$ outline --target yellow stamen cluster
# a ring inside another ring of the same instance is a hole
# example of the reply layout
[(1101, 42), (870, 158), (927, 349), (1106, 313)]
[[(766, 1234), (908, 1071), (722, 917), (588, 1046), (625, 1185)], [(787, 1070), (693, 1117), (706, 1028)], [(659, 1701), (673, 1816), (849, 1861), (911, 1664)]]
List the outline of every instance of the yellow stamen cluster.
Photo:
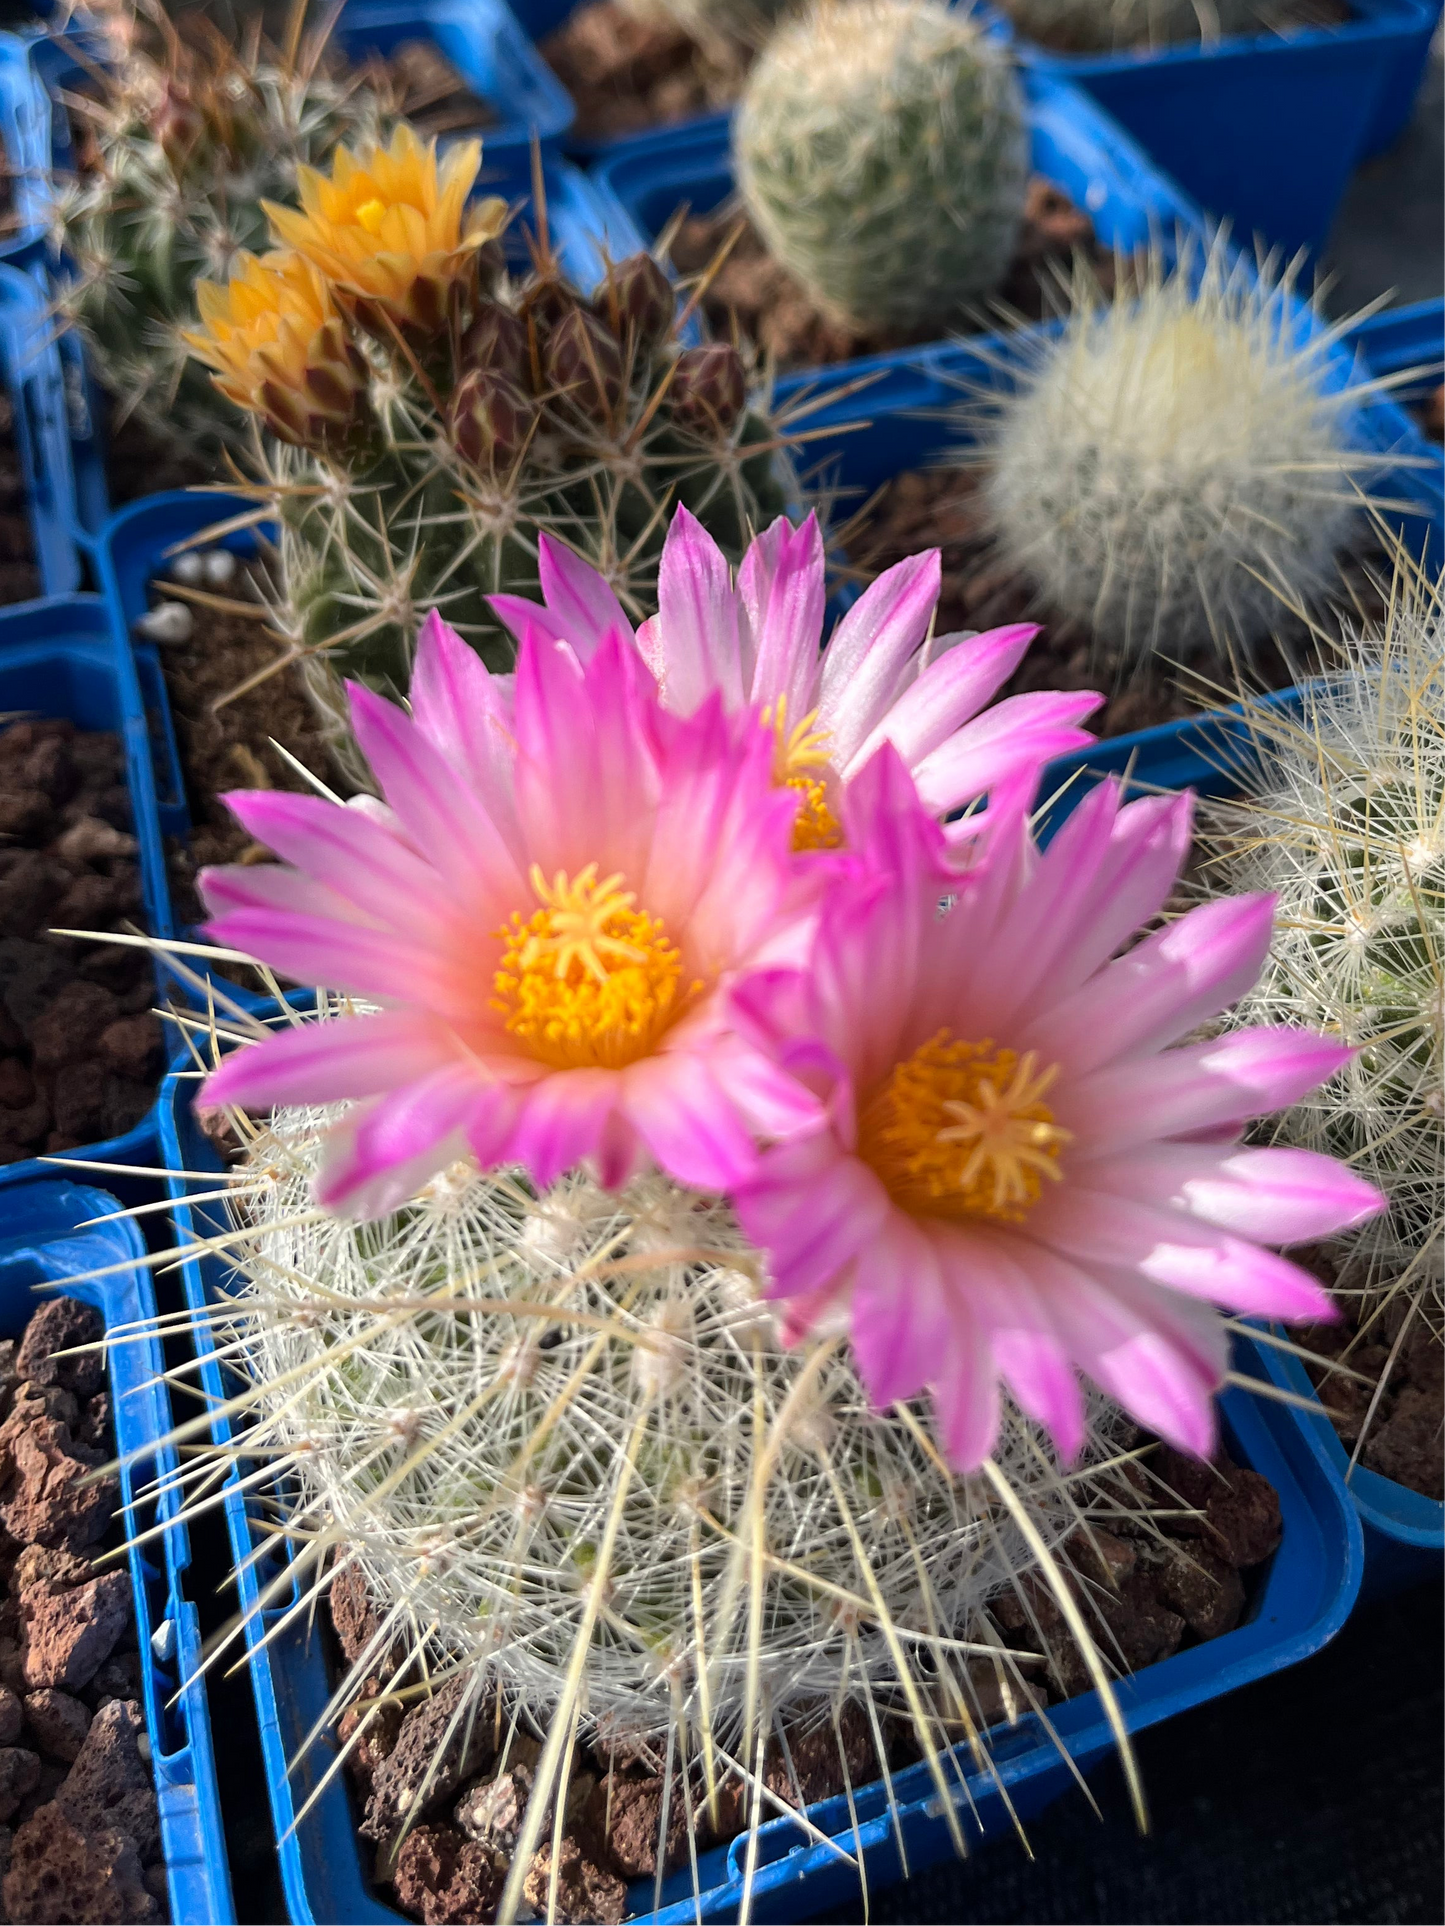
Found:
[(899, 1207), (915, 1215), (1021, 1223), (1041, 1193), (1044, 1179), (1059, 1179), (1058, 1153), (1070, 1139), (1042, 1100), (1057, 1076), (1057, 1064), (1040, 1071), (1033, 1052), (1023, 1055), (991, 1043), (956, 1040), (946, 1027), (895, 1067), (860, 1116), (859, 1153), (876, 1172)]
[(791, 727), (787, 724), (787, 696), (780, 696), (776, 704), (763, 709), (762, 722), (774, 731), (773, 784), (792, 788), (803, 798), (794, 824), (794, 851), (837, 848), (843, 845), (843, 831), (830, 805), (827, 778), (829, 733), (815, 728), (816, 710)]
[(448, 287), (467, 271), (476, 249), (501, 232), (507, 214), (504, 202), (490, 199), (474, 209), (464, 231), (465, 206), (481, 162), (480, 142), (457, 142), (438, 163), (435, 140), (424, 145), (405, 122), (397, 127), (388, 147), (374, 147), (358, 155), (341, 146), (335, 152), (330, 177), (305, 166), (297, 171), (302, 210), (263, 203), (277, 237), (314, 264), (336, 288), (363, 305), (363, 317), (374, 309), (402, 326), (432, 328), (446, 324)]
[(589, 864), (573, 879), (559, 871), (550, 884), (535, 864), (530, 879), (541, 907), (527, 916), (517, 911), (497, 934), (505, 947), (493, 978), (493, 1006), (506, 1018), (506, 1028), (543, 1061), (556, 1068), (621, 1068), (650, 1052), (701, 985), (700, 981), (680, 991), (682, 959), (660, 921), (635, 908), (635, 893), (623, 888), (620, 873), (598, 880), (597, 864)]

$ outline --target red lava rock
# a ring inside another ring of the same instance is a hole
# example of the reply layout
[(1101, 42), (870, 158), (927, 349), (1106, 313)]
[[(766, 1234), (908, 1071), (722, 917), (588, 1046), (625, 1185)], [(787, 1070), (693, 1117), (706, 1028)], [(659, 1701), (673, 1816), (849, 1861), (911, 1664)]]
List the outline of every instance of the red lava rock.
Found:
[(61, 1687), (74, 1690), (87, 1684), (127, 1628), (131, 1610), (128, 1578), (124, 1572), (114, 1570), (72, 1590), (58, 1590), (50, 1583), (34, 1586), (20, 1599), (23, 1622), (22, 1661), (24, 1679), (28, 1688)]
[(94, 1926), (127, 1926), (160, 1918), (155, 1898), (146, 1888), (135, 1844), (110, 1827), (85, 1836), (67, 1817), (57, 1803), (43, 1805), (16, 1831), (2, 1897), (8, 1919), (58, 1926), (73, 1922), (92, 1922)]
[(0, 1747), (0, 1821), (9, 1820), (28, 1793), (33, 1790), (39, 1777), (40, 1761), (37, 1754), (30, 1750), (14, 1746)]
[(484, 1926), (492, 1920), (505, 1883), (506, 1866), (475, 1841), (466, 1839), (449, 1827), (422, 1826), (412, 1829), (398, 1851), (392, 1881), (399, 1902), (407, 1911), (420, 1916), (427, 1926)]
[(356, 1564), (345, 1564), (334, 1574), (327, 1596), (333, 1625), (348, 1663), (355, 1665), (366, 1652), (380, 1625), (363, 1574)]
[(97, 1351), (78, 1356), (58, 1356), (54, 1354), (99, 1342), (105, 1329), (99, 1310), (77, 1298), (61, 1296), (42, 1304), (27, 1325), (14, 1365), (19, 1378), (40, 1384), (57, 1384), (83, 1400), (102, 1389), (104, 1378), (104, 1356)]
[[(583, 1818), (588, 1831), (603, 1843), (612, 1866), (625, 1879), (652, 1878), (656, 1873), (662, 1803), (663, 1780), (659, 1777), (633, 1778), (613, 1776), (609, 1813), (606, 1780), (599, 1784), (591, 1796)], [(687, 1859), (687, 1817), (681, 1789), (675, 1778), (666, 1839), (665, 1871), (672, 1871)]]
[(68, 1764), (76, 1760), (91, 1724), (92, 1714), (80, 1699), (54, 1688), (43, 1688), (26, 1696), (24, 1703), (24, 1716), (36, 1741), (43, 1751)]
[(802, 1807), (842, 1792), (845, 1782), (841, 1759), (846, 1758), (848, 1776), (855, 1788), (878, 1777), (879, 1769), (868, 1719), (858, 1704), (851, 1702), (843, 1707), (836, 1730), (829, 1716), (807, 1730), (790, 1732), (786, 1757), (780, 1745), (771, 1746), (765, 1760), (764, 1779), (770, 1790), (791, 1806)]
[(79, 1457), (67, 1423), (46, 1419), (17, 1431), (8, 1449), (15, 1475), (0, 1506), (0, 1520), (16, 1541), (79, 1552), (95, 1542), (104, 1532), (116, 1507), (117, 1487), (113, 1477), (86, 1483), (94, 1467)]
[(51, 1097), (55, 1134), (67, 1142), (46, 1145), (53, 1152), (103, 1137), (110, 1077), (105, 1064), (96, 1058), (61, 1066), (55, 1074)]
[(1384, 1421), (1370, 1428), (1362, 1454), (1362, 1462), (1372, 1470), (1436, 1500), (1445, 1495), (1445, 1471), (1442, 1467), (1440, 1393), (1415, 1384), (1408, 1384), (1397, 1394), (1392, 1411)]
[(1186, 1551), (1183, 1547), (1173, 1553), (1156, 1575), (1157, 1593), (1166, 1605), (1182, 1616), (1189, 1630), (1202, 1639), (1212, 1639), (1232, 1629), (1239, 1621), (1245, 1605), (1245, 1590), (1237, 1570), (1204, 1542), (1197, 1542)]
[(104, 1057), (127, 1077), (138, 1081), (154, 1075), (160, 1064), (164, 1040), (160, 1019), (152, 1012), (145, 1012), (122, 1018), (111, 1024), (100, 1035), (100, 1047)]
[(42, 1015), (31, 1025), (31, 1044), (35, 1063), (42, 1068), (53, 1068), (76, 1061), (91, 1054), (97, 1046), (100, 1035), (119, 1015), (116, 996), (99, 985), (73, 980), (62, 989)]
[(24, 1708), (20, 1697), (6, 1686), (0, 1686), (0, 1746), (12, 1746), (19, 1737), (24, 1719)]
[[(452, 1795), (463, 1782), (484, 1767), (492, 1753), (491, 1722), (473, 1705), (457, 1720), (456, 1729), (447, 1735), (459, 1708), (465, 1706), (474, 1679), (462, 1675), (445, 1684), (433, 1697), (406, 1714), (393, 1749), (377, 1768), (360, 1831), (365, 1837), (383, 1842), (403, 1823)], [(425, 1782), (424, 1805), (417, 1806)]]
[[(369, 1797), (378, 1765), (394, 1750), (403, 1715), (400, 1707), (389, 1703), (378, 1709), (365, 1725), (365, 1729), (347, 1756), (347, 1766), (364, 1795)], [(383, 1682), (376, 1678), (366, 1680), (360, 1700), (347, 1710), (338, 1724), (338, 1738), (344, 1746), (367, 1718), (370, 1707), (364, 1702), (380, 1694)]]
[(17, 1109), (30, 1105), (34, 1100), (36, 1088), (34, 1080), (26, 1066), (17, 1058), (0, 1058), (0, 1108)]
[(535, 1784), (535, 1774), (529, 1766), (519, 1763), (493, 1778), (479, 1781), (467, 1788), (454, 1810), (455, 1823), (463, 1834), (503, 1853), (510, 1852), (519, 1837), (527, 1804)]
[(141, 1673), (139, 1653), (135, 1651), (126, 1651), (113, 1654), (100, 1665), (88, 1685), (83, 1688), (86, 1701), (97, 1709), (108, 1699), (137, 1699), (141, 1692)]
[[(590, 1857), (574, 1836), (567, 1834), (561, 1840), (555, 1918), (582, 1926), (619, 1926), (627, 1910), (625, 1883)], [(552, 1849), (550, 1841), (534, 1854), (522, 1888), (526, 1900), (540, 1916), (547, 1917), (552, 1867)]]
[(1261, 1475), (1236, 1465), (1221, 1448), (1211, 1465), (1166, 1448), (1153, 1461), (1154, 1469), (1170, 1490), (1204, 1514), (1204, 1518), (1182, 1518), (1171, 1521), (1170, 1530), (1177, 1536), (1207, 1536), (1214, 1550), (1239, 1570), (1260, 1563), (1278, 1546), (1282, 1530), (1277, 1494)]
[(139, 1747), (146, 1728), (138, 1702), (111, 1700), (94, 1716), (70, 1771), (54, 1798), (72, 1824), (89, 1836), (109, 1826), (135, 1842), (142, 1861), (150, 1861), (160, 1851), (156, 1800), (150, 1768)]

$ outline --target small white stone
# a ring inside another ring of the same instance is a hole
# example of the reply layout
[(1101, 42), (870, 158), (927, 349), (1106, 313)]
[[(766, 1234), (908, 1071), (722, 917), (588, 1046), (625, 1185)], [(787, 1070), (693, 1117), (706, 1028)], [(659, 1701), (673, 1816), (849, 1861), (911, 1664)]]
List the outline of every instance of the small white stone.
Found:
[(136, 632), (148, 639), (164, 645), (182, 644), (190, 640), (194, 631), (194, 619), (191, 609), (185, 604), (167, 601), (160, 604), (136, 620), (134, 627)]
[(205, 558), (198, 551), (188, 551), (173, 559), (169, 572), (172, 579), (184, 585), (198, 586), (204, 578), (206, 569)]
[(224, 588), (233, 581), (237, 568), (237, 559), (231, 551), (224, 549), (214, 549), (204, 555), (204, 575), (207, 585), (213, 588)]
[(150, 1644), (156, 1659), (163, 1663), (169, 1662), (175, 1653), (176, 1645), (176, 1628), (174, 1620), (168, 1617), (159, 1624), (151, 1634)]

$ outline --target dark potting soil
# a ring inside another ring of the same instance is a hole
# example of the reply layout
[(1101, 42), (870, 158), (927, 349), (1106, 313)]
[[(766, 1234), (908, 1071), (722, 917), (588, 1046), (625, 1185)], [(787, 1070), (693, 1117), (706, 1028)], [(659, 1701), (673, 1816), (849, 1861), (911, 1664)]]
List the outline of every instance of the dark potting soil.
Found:
[(1420, 413), (1424, 431), (1428, 437), (1437, 442), (1445, 442), (1445, 384), (1436, 387), (1421, 405)]
[(128, 1568), (100, 1555), (124, 1543), (116, 1516), (116, 1480), (92, 1476), (114, 1453), (102, 1355), (52, 1356), (102, 1337), (100, 1313), (74, 1298), (47, 1301), (31, 1318), (21, 1339), (0, 1343), (0, 1724), (0, 1884), (5, 1920), (155, 1922), (169, 1916), (157, 1810), (141, 1701), (141, 1672)]
[[(1391, 1354), (1404, 1327), (1408, 1306), (1404, 1294), (1371, 1317), (1346, 1293), (1337, 1300), (1344, 1315), (1340, 1324), (1307, 1326), (1293, 1333), (1302, 1349), (1336, 1361), (1367, 1380), (1363, 1383), (1305, 1359), (1305, 1365), (1341, 1443), (1353, 1454), (1364, 1429), (1360, 1464), (1430, 1499), (1445, 1499), (1445, 1346), (1424, 1315), (1414, 1314), (1391, 1364)], [(1329, 1285), (1335, 1282), (1336, 1266), (1327, 1250), (1314, 1249), (1295, 1256)], [(1377, 1386), (1388, 1368), (1384, 1392), (1370, 1417)]]
[(156, 988), (149, 955), (140, 948), (49, 935), (55, 927), (98, 932), (136, 928), (143, 923), (142, 888), (120, 745), (113, 733), (81, 733), (67, 720), (20, 720), (0, 734), (0, 1165), (63, 1151), (126, 1132), (140, 1121), (152, 1103), (162, 1060), (162, 1026), (151, 1010)]
[(6, 605), (38, 597), (42, 592), (41, 579), (34, 558), (34, 548), (18, 451), (15, 443), (13, 413), (10, 397), (0, 392), (0, 604)]
[[(376, 1876), (403, 1910), (431, 1926), (492, 1920), (533, 1785), (541, 1746), (486, 1717), (458, 1730), (438, 1764), (439, 1750), (468, 1682), (457, 1678), (424, 1702), (385, 1708), (347, 1759), (361, 1838), (375, 1847)], [(1249, 1573), (1272, 1555), (1282, 1535), (1277, 1495), (1266, 1480), (1219, 1453), (1212, 1467), (1161, 1447), (1151, 1454), (1152, 1480), (1136, 1461), (1123, 1469), (1117, 1530), (1077, 1535), (1071, 1548), (1080, 1574), (1071, 1587), (1092, 1611), (1110, 1661), (1134, 1670), (1233, 1629), (1247, 1608)], [(624, 1753), (583, 1748), (571, 1777), (560, 1853), (558, 1918), (614, 1926), (625, 1917), (628, 1882), (656, 1876), (665, 1762), (642, 1747)], [(771, 1792), (795, 1809), (864, 1785), (881, 1774), (870, 1723), (861, 1708), (849, 1706), (835, 1729), (825, 1709), (768, 1749), (763, 1775)], [(1091, 1688), (1087, 1666), (1045, 1581), (1025, 1578), (1025, 1600), (1008, 1594), (990, 1609), (1006, 1645), (1036, 1651), (1041, 1632), (1052, 1657), (1020, 1666), (1040, 1701), (1056, 1702)], [(330, 1621), (347, 1665), (366, 1652), (379, 1627), (365, 1584), (353, 1567), (340, 1571), (329, 1593)], [(734, 1778), (724, 1790), (717, 1830), (710, 1828), (700, 1786), (691, 1798), (699, 1851), (728, 1841), (746, 1828), (748, 1796)], [(664, 1850), (665, 1873), (687, 1865), (688, 1799), (675, 1779)], [(975, 1659), (969, 1666), (980, 1713), (990, 1723), (1007, 1712), (993, 1667)], [(1131, 1504), (1169, 1504), (1160, 1482), (1188, 1514), (1160, 1521), (1167, 1535), (1162, 1543), (1127, 1517)], [(547, 1841), (534, 1856), (524, 1887), (529, 1905), (545, 1913), (552, 1865), (549, 1824)], [(883, 1729), (891, 1769), (913, 1763), (920, 1755), (906, 1720), (890, 1719)], [(356, 1705), (341, 1722), (342, 1741), (355, 1731), (365, 1708)], [(413, 1803), (427, 1773), (433, 1778), (420, 1815)], [(362, 1698), (384, 1689), (379, 1675), (368, 1680)]]
[(387, 57), (368, 63), (377, 74), (379, 89), (393, 93), (397, 111), (425, 137), (443, 136), (465, 130), (482, 130), (497, 123), (498, 115), (491, 105), (469, 89), (461, 75), (432, 41), (417, 40), (400, 43)]
[(742, 231), (703, 298), (702, 307), (717, 336), (731, 339), (735, 326), (773, 360), (779, 373), (801, 366), (820, 366), (936, 340), (950, 334), (1003, 325), (1014, 316), (1036, 321), (1052, 310), (1049, 293), (1068, 272), (1076, 254), (1084, 256), (1105, 292), (1112, 291), (1115, 275), (1114, 255), (1098, 243), (1091, 220), (1053, 183), (1037, 175), (1029, 185), (1022, 231), (1010, 270), (990, 300), (1000, 311), (990, 316), (965, 310), (912, 331), (864, 333), (837, 322), (822, 311), (787, 268), (775, 261), (736, 200), (708, 215), (690, 217), (682, 223), (670, 252), (682, 275), (700, 275), (741, 224)]
[(540, 44), (540, 52), (570, 93), (577, 107), (573, 133), (584, 139), (607, 140), (727, 108), (736, 100), (753, 57), (752, 50), (723, 36), (706, 49), (674, 22), (664, 19), (644, 20), (615, 0), (596, 0), (579, 8)]
[[(1046, 689), (1098, 689), (1108, 701), (1084, 726), (1105, 738), (1194, 715), (1226, 700), (1222, 693), (1161, 659), (1142, 673), (1126, 670), (1116, 654), (1099, 646), (1085, 625), (1041, 606), (1027, 578), (1000, 562), (990, 547), (978, 469), (931, 468), (906, 472), (890, 480), (841, 533), (849, 560), (866, 581), (907, 555), (935, 546), (942, 550), (942, 587), (937, 618), (938, 634), (987, 629), (1015, 622), (1040, 622), (1043, 628), (1003, 695)], [(1267, 690), (1289, 686), (1319, 661), (1320, 644), (1305, 624), (1281, 608), (1277, 639), (1259, 643), (1251, 654), (1253, 685)], [(1343, 558), (1339, 597), (1363, 614), (1378, 613), (1383, 605), (1374, 575), (1390, 571), (1382, 555)], [(1229, 678), (1228, 668), (1215, 671), (1221, 681)]]
[[(1256, 36), (1274, 38), (1309, 30), (1342, 25), (1351, 18), (1351, 10), (1344, 0), (1258, 0)], [(1062, 54), (1095, 54), (1099, 49), (1065, 26), (1049, 31), (1039, 31), (1031, 18), (1026, 28), (1020, 28), (1031, 41)], [(1141, 52), (1149, 47), (1149, 36), (1146, 30), (1133, 45)], [(1004, 13), (1013, 13), (1008, 0), (998, 0)], [(1189, 42), (1167, 43), (1173, 47), (1186, 47)], [(1129, 43), (1120, 43), (1119, 51), (1125, 50)]]

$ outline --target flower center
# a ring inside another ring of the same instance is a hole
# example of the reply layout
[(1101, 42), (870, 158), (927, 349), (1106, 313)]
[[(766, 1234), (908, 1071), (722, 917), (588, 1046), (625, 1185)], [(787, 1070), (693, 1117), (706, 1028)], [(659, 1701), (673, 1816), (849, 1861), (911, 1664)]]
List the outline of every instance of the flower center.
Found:
[(374, 198), (358, 206), (356, 210), (356, 219), (365, 231), (374, 236), (380, 232), (386, 213), (386, 205), (378, 198)]
[(869, 1101), (859, 1120), (859, 1153), (883, 1181), (895, 1203), (912, 1214), (957, 1219), (983, 1218), (1010, 1223), (1022, 1222), (1041, 1193), (1044, 1179), (1059, 1179), (1058, 1155), (1071, 1134), (1057, 1125), (1042, 1099), (1058, 1075), (1057, 1064), (1040, 1071), (1034, 1053), (1020, 1055), (991, 1043), (956, 1040), (945, 1027), (897, 1066)]
[(776, 786), (786, 786), (798, 792), (802, 799), (794, 827), (793, 846), (795, 851), (841, 848), (844, 834), (829, 804), (826, 775), (829, 765), (827, 732), (814, 729), (815, 710), (790, 728), (788, 724), (786, 696), (780, 696), (776, 704), (763, 709), (762, 722), (774, 730), (773, 781)]
[(620, 873), (598, 881), (596, 864), (590, 864), (573, 879), (559, 871), (550, 886), (536, 864), (529, 877), (541, 906), (528, 917), (517, 911), (496, 934), (505, 946), (493, 979), (493, 1007), (504, 1015), (507, 1028), (539, 1058), (557, 1068), (622, 1067), (649, 1053), (689, 1000), (703, 988), (699, 980), (680, 993), (681, 957), (659, 921), (634, 908), (636, 894), (623, 888)]

